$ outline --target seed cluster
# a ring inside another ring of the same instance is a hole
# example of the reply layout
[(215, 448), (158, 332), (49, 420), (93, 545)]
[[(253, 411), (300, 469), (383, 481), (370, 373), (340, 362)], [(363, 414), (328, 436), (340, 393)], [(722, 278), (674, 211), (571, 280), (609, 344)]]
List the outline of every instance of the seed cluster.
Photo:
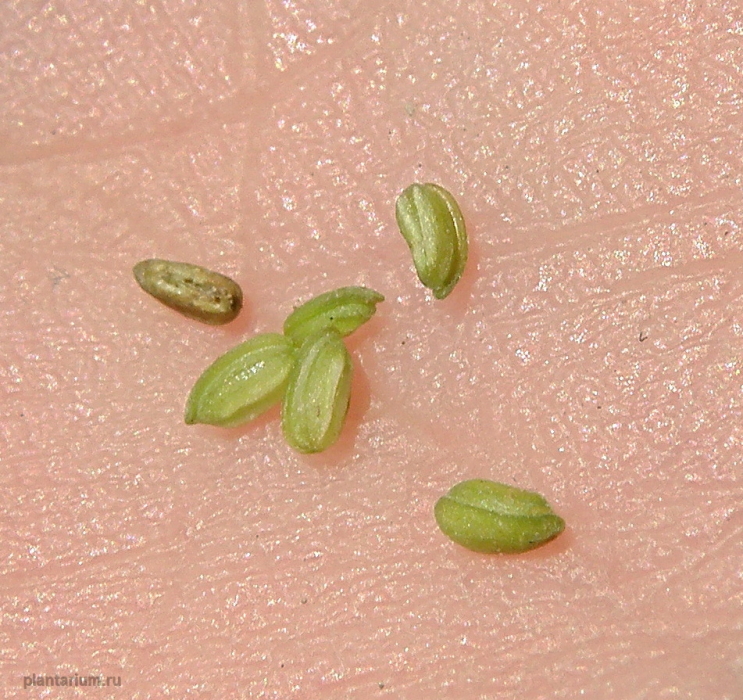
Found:
[[(198, 378), (187, 399), (184, 422), (233, 427), (253, 420), (281, 401), (282, 432), (289, 446), (302, 453), (319, 453), (334, 444), (341, 434), (350, 400), (354, 364), (343, 339), (366, 322), (376, 313), (376, 305), (385, 299), (379, 292), (352, 285), (321, 294), (295, 309), (285, 320), (282, 333), (264, 333), (248, 339), (215, 360)], [(558, 537), (566, 525), (541, 495), (492, 481), (477, 479), (458, 483), (436, 502), (433, 515), (442, 532), (455, 542), (471, 550), (486, 553), (516, 553), (528, 551)], [(468, 258), (468, 240), (463, 216), (454, 197), (440, 185), (413, 183), (396, 200), (396, 222), (410, 250), (419, 280), (439, 299), (447, 297), (461, 278)], [(242, 291), (231, 279), (196, 265), (162, 260), (145, 260), (134, 267), (135, 278), (142, 288), (165, 304), (187, 316), (211, 324), (223, 324), (235, 319), (242, 306)]]
[(342, 339), (371, 318), (384, 297), (373, 290), (361, 287), (345, 287), (318, 296), (299, 307), (285, 320), (283, 334), (261, 334), (239, 345), (218, 358), (198, 379), (187, 400), (185, 419), (187, 424), (202, 423), (231, 428), (246, 423), (282, 401), (282, 429), (287, 442), (301, 453), (319, 453), (337, 442), (344, 424), (349, 404), (353, 369), (351, 357)]

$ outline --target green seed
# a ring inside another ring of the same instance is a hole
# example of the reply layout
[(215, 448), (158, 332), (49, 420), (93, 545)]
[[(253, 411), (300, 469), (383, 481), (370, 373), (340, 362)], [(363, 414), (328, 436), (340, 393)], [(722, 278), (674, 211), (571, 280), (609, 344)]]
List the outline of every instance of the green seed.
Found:
[(166, 305), (188, 317), (212, 325), (220, 325), (232, 321), (242, 309), (243, 296), (239, 285), (229, 278), (220, 274), (192, 264), (158, 259), (151, 259), (137, 263), (133, 269), (134, 277), (142, 289)]
[(284, 394), (290, 373), (295, 361), (296, 351), (292, 343), (281, 334), (263, 334), (254, 337), (220, 356), (197, 380), (187, 400), (185, 419), (186, 424), (202, 423), (224, 427), (233, 427), (252, 420), (281, 400)]
[(335, 330), (342, 336), (347, 336), (372, 317), (376, 310), (376, 304), (384, 300), (383, 296), (376, 291), (363, 287), (344, 287), (319, 295), (299, 307), (290, 314), (284, 323), (284, 333), (300, 346), (309, 337), (323, 330), (331, 328)]
[(405, 189), (396, 201), (396, 215), (398, 226), (410, 249), (418, 276), (422, 283), (432, 290), (436, 299), (443, 299), (451, 292), (463, 273), (468, 255), (468, 242), (464, 220), (457, 202), (447, 190), (433, 183), (420, 184), (416, 183)]
[(492, 481), (476, 479), (459, 483), (437, 502), (434, 509), (436, 522), (445, 535), (459, 544), (473, 551), (488, 553), (521, 553), (537, 547), (556, 537), (564, 530), (565, 521), (555, 514), (545, 499), (539, 494)]
[(323, 451), (336, 442), (343, 427), (349, 404), (353, 368), (351, 358), (339, 333), (332, 329), (327, 329), (307, 339), (301, 347), (287, 387), (282, 410), (282, 427), (287, 442), (296, 450), (303, 453), (314, 453)]

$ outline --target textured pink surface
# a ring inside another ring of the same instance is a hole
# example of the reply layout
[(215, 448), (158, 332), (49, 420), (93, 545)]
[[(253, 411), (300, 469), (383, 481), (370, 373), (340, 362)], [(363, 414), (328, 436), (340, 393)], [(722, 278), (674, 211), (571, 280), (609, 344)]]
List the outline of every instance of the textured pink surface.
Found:
[[(0, 683), (6, 697), (232, 697), (299, 700), (579, 698), (732, 700), (743, 697), (741, 452), (743, 207), (741, 200), (743, 28), (740, 3), (568, 3), (254, 1), (196, 3), (71, 0), (54, 3), (11, 0), (0, 7), (0, 208), (2, 447)], [(277, 410), (248, 428), (228, 431), (183, 425), (182, 410), (189, 387), (209, 361), (250, 333), (277, 330), (294, 303), (347, 283), (369, 285), (388, 296), (375, 319), (349, 341), (358, 367), (349, 428), (340, 444), (320, 457), (299, 457), (282, 442)], [(568, 532), (541, 550), (511, 557), (473, 555), (447, 541), (434, 526), (432, 505), (456, 480), (489, 477), (540, 491), (568, 521)], [(470, 228), (472, 262), (452, 297), (437, 303), (420, 286), (394, 222), (394, 196), (414, 179), (440, 182), (459, 198)], [(134, 262), (154, 255), (200, 263), (230, 274), (242, 284), (248, 303), (238, 322), (218, 330), (182, 318), (142, 294), (130, 274)], [(22, 677), (31, 673), (121, 676), (117, 691), (22, 689)]]

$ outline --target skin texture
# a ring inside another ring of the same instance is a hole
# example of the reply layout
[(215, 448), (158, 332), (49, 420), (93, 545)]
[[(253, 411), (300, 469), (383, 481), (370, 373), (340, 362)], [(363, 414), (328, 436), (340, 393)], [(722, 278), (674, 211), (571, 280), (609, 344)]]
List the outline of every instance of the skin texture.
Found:
[[(741, 203), (740, 7), (738, 3), (540, 2), (285, 2), (11, 2), (0, 6), (0, 213), (2, 442), (0, 568), (3, 695), (20, 697), (23, 675), (73, 673), (122, 677), (109, 697), (235, 697), (291, 700), (584, 698), (732, 700), (743, 694), (741, 425), (743, 209)], [(387, 297), (374, 318), (347, 340), (356, 368), (348, 424), (338, 444), (322, 456), (298, 456), (282, 440), (277, 409), (243, 429), (183, 425), (183, 406), (190, 387), (210, 361), (251, 333), (277, 331), (294, 306), (329, 288), (366, 285)], [(457, 547), (440, 533), (431, 515), (434, 501), (457, 481), (484, 477), (540, 492), (568, 522), (560, 538), (524, 556), (484, 556)], [(438, 303), (421, 287), (394, 219), (394, 198), (412, 181), (435, 181), (450, 190), (463, 208), (471, 243), (469, 266), (451, 296)], [(130, 278), (133, 264), (148, 257), (188, 260), (222, 272), (242, 285), (247, 307), (228, 328), (209, 328), (151, 302)]]

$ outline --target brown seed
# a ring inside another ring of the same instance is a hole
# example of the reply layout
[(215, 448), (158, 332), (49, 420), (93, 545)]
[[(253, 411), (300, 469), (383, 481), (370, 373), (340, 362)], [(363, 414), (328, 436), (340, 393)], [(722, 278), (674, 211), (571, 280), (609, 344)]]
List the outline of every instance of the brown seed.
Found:
[(149, 259), (137, 263), (133, 269), (134, 277), (142, 289), (166, 305), (188, 317), (212, 325), (221, 325), (232, 321), (241, 310), (243, 299), (241, 288), (230, 278), (202, 267), (186, 263), (156, 259)]

